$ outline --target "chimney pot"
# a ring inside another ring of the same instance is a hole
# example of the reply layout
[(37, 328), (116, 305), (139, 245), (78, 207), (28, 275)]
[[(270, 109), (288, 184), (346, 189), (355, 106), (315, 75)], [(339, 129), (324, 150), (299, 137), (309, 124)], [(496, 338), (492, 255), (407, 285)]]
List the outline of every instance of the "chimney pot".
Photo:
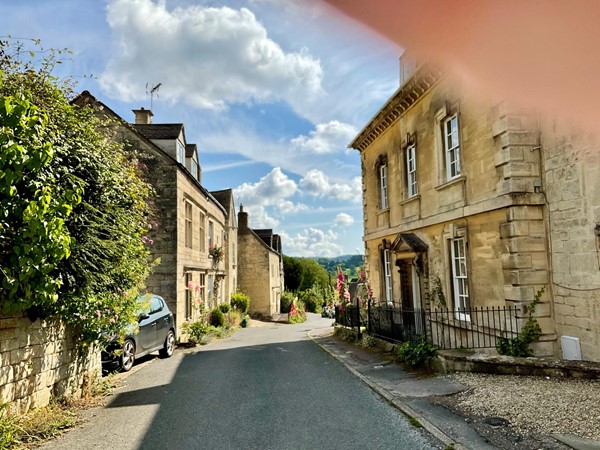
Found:
[(153, 114), (151, 110), (147, 110), (143, 107), (139, 108), (141, 109), (136, 109), (132, 110), (135, 115), (135, 124), (151, 124), (152, 120)]

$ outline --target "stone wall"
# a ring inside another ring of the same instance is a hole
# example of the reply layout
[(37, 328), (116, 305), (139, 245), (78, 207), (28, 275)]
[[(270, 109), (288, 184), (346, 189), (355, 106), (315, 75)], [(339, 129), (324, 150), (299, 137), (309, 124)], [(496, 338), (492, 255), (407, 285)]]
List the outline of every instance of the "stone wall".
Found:
[(53, 398), (81, 396), (83, 386), (100, 374), (101, 368), (100, 351), (96, 348), (89, 348), (82, 354), (76, 344), (73, 332), (60, 322), (39, 319), (34, 322), (21, 315), (15, 316), (2, 315), (0, 319), (0, 403), (10, 403), (11, 408), (17, 412), (25, 412), (31, 408), (45, 406)]
[(238, 284), (241, 291), (250, 297), (250, 308), (249, 313), (253, 315), (271, 316), (277, 311), (273, 311), (271, 304), (270, 260), (269, 256), (270, 252), (262, 243), (258, 237), (252, 233), (238, 234), (239, 251), (238, 258), (239, 265), (238, 270)]
[[(542, 128), (542, 146), (544, 161), (544, 188), (547, 201), (548, 228), (550, 237), (551, 269), (554, 305), (555, 328), (558, 336), (572, 336), (580, 339), (581, 355), (584, 360), (600, 361), (600, 253), (600, 239), (595, 232), (600, 219), (600, 143), (595, 139), (548, 120)], [(557, 343), (558, 357), (562, 354), (559, 338)]]

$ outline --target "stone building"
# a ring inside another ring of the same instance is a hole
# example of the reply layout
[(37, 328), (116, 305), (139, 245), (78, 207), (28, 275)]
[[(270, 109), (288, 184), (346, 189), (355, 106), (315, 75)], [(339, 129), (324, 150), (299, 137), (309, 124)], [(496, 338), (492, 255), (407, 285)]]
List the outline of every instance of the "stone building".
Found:
[[(112, 120), (115, 125), (115, 138), (136, 152), (141, 163), (146, 167), (148, 181), (153, 185), (156, 192), (154, 200), (156, 220), (148, 234), (152, 256), (158, 262), (146, 283), (147, 289), (165, 298), (175, 317), (177, 333), (180, 338), (183, 322), (196, 318), (197, 312), (196, 303), (201, 299), (209, 309), (220, 303), (229, 302), (229, 295), (235, 288), (236, 268), (235, 251), (237, 239), (232, 190), (219, 191), (216, 195), (227, 204), (224, 205), (201, 184), (201, 169), (196, 145), (187, 143), (183, 124), (152, 124), (152, 112), (143, 108), (134, 111), (136, 123), (128, 123), (104, 104), (85, 91), (74, 101), (92, 106), (100, 115)], [(217, 264), (209, 255), (209, 249), (215, 246), (223, 249), (224, 256)]]
[(454, 311), (453, 320), (465, 322), (475, 328), (479, 326), (470, 314), (470, 307), (515, 306), (525, 315), (525, 307), (544, 289), (534, 314), (544, 332), (533, 348), (537, 355), (577, 357), (579, 348), (583, 359), (600, 361), (600, 273), (599, 269), (600, 201), (600, 145), (592, 139), (530, 112), (512, 108), (505, 102), (495, 102), (478, 97), (464, 84), (448, 72), (428, 63), (416, 64), (407, 56), (402, 55), (401, 86), (358, 134), (350, 146), (360, 152), (363, 187), (364, 235), (367, 274), (378, 301), (407, 309), (427, 309), (443, 303)]
[(232, 188), (227, 190), (211, 191), (211, 195), (226, 209), (227, 213), (225, 223), (225, 231), (224, 266), (224, 270), (227, 275), (224, 280), (223, 285), (223, 298), (229, 300), (231, 296), (237, 289), (238, 276), (237, 275), (237, 254), (238, 250), (237, 225), (237, 218)]
[(254, 230), (248, 227), (248, 214), (241, 205), (238, 215), (238, 243), (239, 247), (238, 254), (238, 283), (239, 289), (250, 297), (250, 315), (255, 316), (270, 318), (279, 312), (281, 295), (284, 289), (283, 280), (283, 260), (280, 236), (269, 229)]

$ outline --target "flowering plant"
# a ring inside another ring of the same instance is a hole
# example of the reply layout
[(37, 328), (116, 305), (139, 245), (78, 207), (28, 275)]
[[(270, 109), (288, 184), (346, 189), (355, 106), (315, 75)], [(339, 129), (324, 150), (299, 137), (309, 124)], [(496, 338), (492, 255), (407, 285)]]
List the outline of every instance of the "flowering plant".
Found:
[(306, 319), (306, 312), (303, 306), (297, 307), (293, 302), (291, 305), (290, 310), (288, 314), (288, 322), (291, 324), (304, 322)]
[(337, 271), (337, 288), (338, 298), (342, 306), (345, 304), (350, 302), (350, 293), (346, 281), (346, 276), (342, 271), (340, 266), (338, 266)]
[(371, 301), (373, 296), (373, 292), (367, 279), (365, 270), (361, 267), (359, 270), (359, 280), (357, 296), (361, 303), (365, 306)]
[(209, 252), (209, 257), (213, 258), (215, 264), (218, 264), (224, 255), (223, 248), (218, 246), (219, 245), (214, 245), (209, 247), (208, 254)]

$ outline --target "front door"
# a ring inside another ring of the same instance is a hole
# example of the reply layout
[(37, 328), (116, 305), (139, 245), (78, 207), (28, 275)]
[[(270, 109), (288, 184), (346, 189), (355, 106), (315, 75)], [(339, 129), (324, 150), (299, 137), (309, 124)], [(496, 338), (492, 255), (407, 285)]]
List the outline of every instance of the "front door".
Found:
[(402, 310), (403, 334), (404, 340), (409, 340), (414, 337), (415, 321), (413, 307), (412, 284), (411, 264), (409, 259), (399, 260), (398, 266), (400, 277), (400, 286)]

